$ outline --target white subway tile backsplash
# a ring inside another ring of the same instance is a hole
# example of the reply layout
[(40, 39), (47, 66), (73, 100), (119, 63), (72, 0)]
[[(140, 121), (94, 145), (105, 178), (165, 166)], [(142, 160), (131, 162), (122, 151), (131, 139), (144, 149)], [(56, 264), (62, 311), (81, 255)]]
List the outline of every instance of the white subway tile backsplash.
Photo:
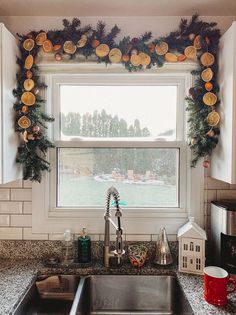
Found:
[(15, 226), (28, 227), (32, 227), (32, 217), (31, 215), (27, 215), (23, 214), (21, 215), (11, 215), (11, 226)]
[(217, 192), (217, 190), (206, 190), (205, 193), (205, 202), (211, 202), (212, 200), (216, 200)]
[(32, 193), (31, 189), (11, 189), (11, 200), (18, 201), (32, 201)]
[(0, 215), (0, 226), (9, 226), (10, 224), (10, 216), (8, 215)]
[(0, 200), (10, 200), (10, 189), (8, 189), (0, 188)]
[(205, 189), (230, 189), (230, 184), (226, 183), (227, 182), (220, 181), (210, 177), (206, 177), (205, 180)]
[(217, 200), (225, 199), (230, 200), (234, 199), (235, 201), (236, 197), (236, 190), (217, 190)]
[(23, 183), (23, 187), (26, 188), (32, 188), (32, 182), (28, 180), (24, 180)]
[(138, 235), (131, 234), (133, 235), (129, 234), (126, 234), (126, 236), (125, 240), (128, 241), (151, 241), (151, 235), (147, 234), (143, 235), (139, 234), (141, 235), (137, 234)]
[(40, 233), (32, 233), (32, 228), (23, 228), (23, 239), (26, 240), (48, 240), (48, 234), (44, 233), (46, 234)]
[(49, 240), (63, 240), (63, 233), (56, 233), (58, 234), (54, 233), (56, 234), (49, 234)]
[(22, 202), (14, 202), (8, 201), (10, 202), (0, 202), (0, 213), (12, 214), (13, 213), (18, 214), (22, 213)]
[[(172, 234), (169, 234), (167, 235), (168, 241), (177, 241), (177, 235)], [(151, 237), (151, 241), (157, 242), (159, 237), (159, 235), (157, 234), (152, 234)]]
[(5, 188), (22, 188), (22, 180), (18, 180), (5, 184), (0, 185), (0, 188), (4, 187)]
[(32, 202), (25, 202), (24, 200), (23, 205), (23, 213), (26, 214), (31, 214), (32, 212)]
[(3, 228), (0, 228), (0, 239), (5, 240), (21, 240), (22, 238), (22, 228), (5, 227), (1, 227)]

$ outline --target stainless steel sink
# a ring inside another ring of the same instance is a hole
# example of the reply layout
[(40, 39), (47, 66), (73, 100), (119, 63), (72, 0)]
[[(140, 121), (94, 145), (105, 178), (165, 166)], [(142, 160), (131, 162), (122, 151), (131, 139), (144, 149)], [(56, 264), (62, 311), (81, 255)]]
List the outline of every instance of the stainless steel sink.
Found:
[(126, 315), (131, 314), (148, 315), (174, 315), (193, 314), (191, 308), (186, 299), (178, 283), (177, 279), (173, 276), (161, 276), (123, 275), (93, 275), (81, 279), (71, 311), (69, 315), (95, 315)]
[(45, 275), (37, 277), (36, 281), (43, 281), (47, 279), (54, 278), (52, 279), (58, 278), (59, 286), (55, 285), (49, 291), (49, 284), (46, 285), (39, 291), (36, 286), (36, 282), (31, 286), (17, 307), (13, 314), (16, 315), (69, 315), (78, 286), (80, 280), (80, 276), (70, 275), (58, 275), (54, 276)]

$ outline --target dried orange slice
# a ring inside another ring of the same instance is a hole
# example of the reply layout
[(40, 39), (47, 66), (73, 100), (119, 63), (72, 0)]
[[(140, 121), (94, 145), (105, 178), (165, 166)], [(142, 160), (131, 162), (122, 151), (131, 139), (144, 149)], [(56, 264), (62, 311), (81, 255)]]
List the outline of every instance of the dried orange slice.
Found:
[(62, 46), (59, 44), (57, 44), (53, 46), (53, 51), (59, 51), (60, 50)]
[(184, 62), (182, 61), (186, 60), (186, 56), (183, 54), (182, 54), (177, 57), (179, 62)]
[(31, 79), (26, 79), (23, 84), (25, 90), (28, 91), (32, 90), (34, 88), (35, 84), (33, 80)]
[(27, 51), (31, 51), (33, 49), (35, 44), (33, 39), (28, 39), (30, 38), (26, 39), (23, 43), (23, 48)]
[(33, 65), (34, 60), (32, 55), (28, 55), (25, 60), (25, 66), (24, 64), (25, 69), (30, 70)]
[(21, 109), (22, 114), (23, 113), (26, 113), (28, 110), (28, 106), (24, 105), (23, 105)]
[(207, 82), (211, 81), (211, 78), (212, 80), (214, 74), (212, 70), (210, 69), (212, 68), (208, 68), (204, 70), (203, 70), (201, 74), (201, 77), (203, 81)]
[(99, 44), (101, 45), (97, 46), (95, 52), (97, 56), (101, 58), (107, 56), (109, 54), (110, 50), (109, 46), (106, 44)]
[(177, 54), (176, 56), (174, 53), (166, 53), (165, 56), (165, 60), (168, 62), (177, 62), (178, 60)]
[(203, 97), (203, 101), (205, 105), (211, 106), (215, 105), (215, 104), (217, 101), (217, 97), (214, 93), (210, 92), (206, 92), (208, 93), (205, 93)]
[(196, 48), (193, 46), (190, 46), (186, 47), (184, 51), (184, 55), (189, 59), (190, 59), (194, 60), (196, 57)]
[(43, 43), (43, 48), (44, 52), (49, 53), (53, 51), (53, 45), (51, 41), (49, 40), (45, 40)]
[(42, 46), (44, 41), (47, 40), (47, 34), (44, 32), (42, 32), (37, 35), (35, 40), (37, 45)]
[(129, 60), (130, 59), (128, 54), (124, 54), (122, 57), (122, 61), (124, 62), (128, 62)]
[(213, 56), (211, 53), (205, 52), (200, 58), (200, 60), (203, 66), (208, 67), (214, 64), (215, 60), (214, 54)]
[(151, 60), (150, 56), (147, 54), (143, 52), (141, 52), (139, 53), (140, 61), (141, 65), (146, 66), (148, 66), (150, 64)]
[(131, 56), (130, 61), (133, 66), (140, 66), (141, 64), (141, 59), (139, 55), (135, 54), (134, 54), (132, 55)]
[(207, 91), (211, 91), (213, 88), (213, 84), (210, 82), (206, 82), (205, 84), (205, 88)]
[(84, 34), (83, 37), (80, 38), (82, 39), (78, 40), (77, 45), (78, 48), (81, 48), (85, 46), (87, 42), (87, 38)]
[(209, 126), (213, 127), (217, 125), (220, 121), (220, 115), (217, 113), (219, 112), (213, 111), (209, 113), (207, 117), (207, 122)]
[(96, 39), (92, 40), (91, 46), (93, 47), (91, 48), (95, 48), (99, 46), (100, 45), (100, 41)]
[(163, 41), (161, 42), (155, 46), (155, 50), (158, 55), (165, 55), (168, 51), (169, 47), (167, 43)]
[(197, 50), (201, 49), (201, 42), (202, 38), (201, 35), (197, 35), (194, 40), (193, 45)]
[(24, 92), (21, 97), (21, 102), (26, 105), (30, 106), (34, 105), (36, 99), (34, 94), (30, 92)]
[(63, 50), (67, 53), (70, 54), (74, 54), (76, 52), (76, 48), (77, 49), (75, 44), (71, 41), (66, 41), (63, 46)]
[(111, 62), (112, 63), (119, 63), (121, 61), (122, 53), (120, 50), (121, 49), (115, 48), (114, 48), (110, 50), (109, 55), (109, 59)]
[(25, 116), (22, 116), (18, 121), (18, 125), (23, 129), (29, 128), (31, 124), (31, 122), (29, 118)]

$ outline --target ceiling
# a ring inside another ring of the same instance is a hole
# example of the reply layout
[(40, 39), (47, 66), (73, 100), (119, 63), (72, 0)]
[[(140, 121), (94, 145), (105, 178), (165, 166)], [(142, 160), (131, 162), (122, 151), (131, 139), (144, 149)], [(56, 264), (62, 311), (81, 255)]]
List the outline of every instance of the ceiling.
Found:
[(193, 14), (197, 11), (201, 16), (236, 16), (236, 0), (164, 0), (120, 0), (116, 1), (108, 0), (0, 0), (0, 16), (188, 16)]

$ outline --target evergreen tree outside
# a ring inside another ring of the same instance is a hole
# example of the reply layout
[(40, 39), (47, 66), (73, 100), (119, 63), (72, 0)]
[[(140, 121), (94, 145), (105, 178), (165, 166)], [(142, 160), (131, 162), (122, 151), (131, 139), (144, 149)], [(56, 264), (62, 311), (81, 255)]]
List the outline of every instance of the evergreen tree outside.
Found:
[[(94, 169), (94, 174), (110, 174), (115, 169), (117, 173), (127, 178), (127, 170), (133, 170), (135, 174), (141, 174), (145, 179), (145, 173), (150, 172), (156, 174), (158, 179), (163, 179), (173, 185), (176, 177), (176, 154), (175, 150), (163, 149), (156, 150), (154, 149), (125, 149), (121, 148), (116, 150), (107, 148), (108, 149), (94, 151), (95, 164)], [(117, 115), (112, 116), (103, 109), (101, 112), (95, 111), (92, 114), (86, 113), (81, 116), (79, 113), (69, 112), (66, 116), (63, 112), (61, 115), (61, 129), (63, 134), (67, 136), (96, 137), (102, 138), (103, 137), (149, 137), (151, 134), (147, 127), (142, 127), (139, 120), (135, 119), (133, 124), (129, 125), (127, 123), (123, 118), (119, 118)]]

